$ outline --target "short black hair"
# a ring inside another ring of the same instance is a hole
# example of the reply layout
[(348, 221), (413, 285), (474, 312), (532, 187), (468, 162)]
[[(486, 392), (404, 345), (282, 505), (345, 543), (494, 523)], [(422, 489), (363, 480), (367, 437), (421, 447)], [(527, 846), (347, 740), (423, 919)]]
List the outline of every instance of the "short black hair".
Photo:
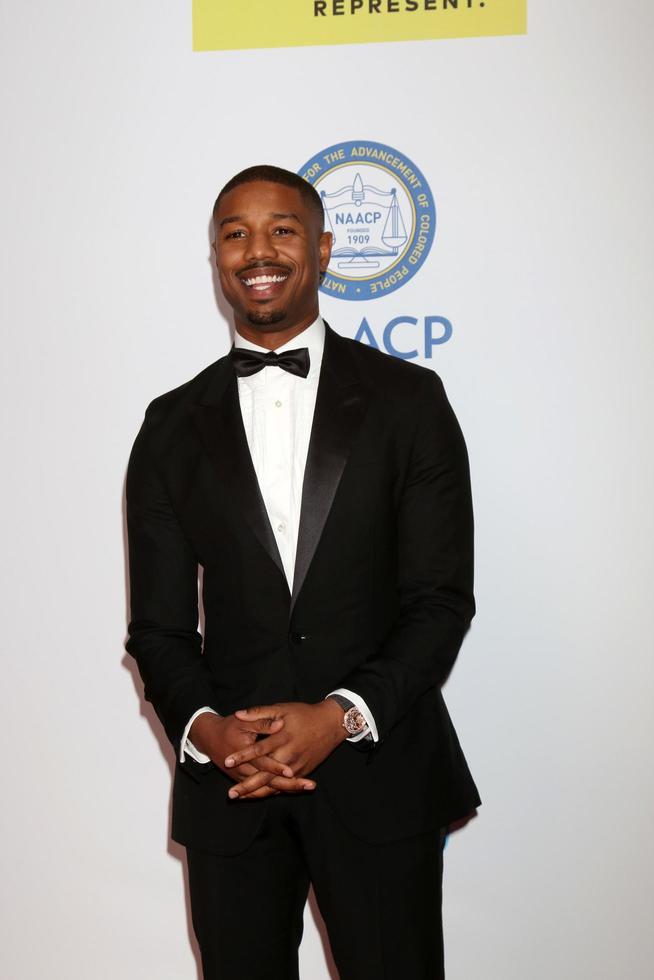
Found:
[(324, 214), (322, 202), (319, 194), (309, 182), (295, 173), (272, 165), (256, 165), (248, 168), (238, 173), (227, 182), (220, 191), (214, 205), (213, 216), (215, 220), (219, 205), (223, 197), (233, 189), (244, 184), (261, 181), (281, 184), (294, 189), (298, 191), (307, 207), (315, 212), (322, 224), (324, 220)]

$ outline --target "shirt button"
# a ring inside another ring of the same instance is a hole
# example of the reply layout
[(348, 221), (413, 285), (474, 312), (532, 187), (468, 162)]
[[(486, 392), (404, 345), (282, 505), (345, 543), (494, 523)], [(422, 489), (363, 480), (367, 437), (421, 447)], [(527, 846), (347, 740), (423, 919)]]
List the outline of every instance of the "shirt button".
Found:
[(275, 401), (275, 406), (277, 407), (281, 407), (282, 405), (282, 403), (279, 399)]
[(283, 523), (279, 523), (277, 527), (277, 529), (279, 532), (283, 532), (285, 529), (285, 524)]

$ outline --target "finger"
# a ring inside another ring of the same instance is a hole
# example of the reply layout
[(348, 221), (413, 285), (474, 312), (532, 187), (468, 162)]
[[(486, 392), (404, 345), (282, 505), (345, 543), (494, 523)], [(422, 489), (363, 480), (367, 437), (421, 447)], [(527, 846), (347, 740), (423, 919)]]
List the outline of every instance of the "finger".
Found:
[(264, 755), (251, 760), (258, 769), (278, 776), (289, 777), (293, 777), (295, 774), (291, 766), (268, 755)]
[[(292, 793), (297, 794), (316, 789), (316, 781), (305, 776), (297, 776), (292, 779), (288, 779), (283, 776), (274, 776), (268, 772), (269, 780), (265, 785), (275, 790), (276, 793)], [(253, 785), (256, 786), (256, 781), (249, 782), (249, 777), (242, 775), (240, 779), (237, 792), (241, 799), (248, 799), (261, 796), (259, 791), (262, 787), (255, 789), (249, 788)]]
[[(314, 780), (307, 777), (289, 777), (276, 776), (272, 773), (267, 773), (268, 777), (268, 786), (276, 785), (276, 792), (295, 793), (305, 790), (314, 789), (316, 784)], [(242, 785), (245, 780), (260, 771), (253, 764), (246, 763), (236, 769), (230, 771), (229, 775)], [(246, 795), (254, 795), (254, 793)]]
[(315, 781), (303, 778), (297, 778), (289, 779), (281, 777), (273, 777), (268, 773), (256, 773), (230, 788), (228, 795), (232, 799), (247, 798), (262, 787), (267, 786), (286, 793), (301, 793), (315, 788)]
[(286, 743), (286, 736), (276, 735), (272, 735), (236, 752), (230, 753), (225, 760), (225, 764), (226, 768), (232, 768), (244, 762), (249, 762), (262, 756), (269, 755)]
[(259, 788), (259, 789), (244, 793), (241, 788), (239, 792), (238, 800), (243, 800), (258, 799), (272, 795), (299, 795), (304, 792), (308, 792), (314, 790), (315, 786), (306, 785), (298, 787), (294, 786), (291, 788), (287, 786), (283, 789), (273, 787), (271, 783)]
[[(240, 766), (236, 769), (233, 769), (227, 774), (236, 781), (242, 781), (260, 771), (255, 766), (248, 763)], [(274, 774), (269, 773), (269, 778), (272, 779)]]
[(282, 778), (274, 778), (269, 784), (249, 793), (242, 795), (243, 784), (241, 784), (241, 800), (258, 799), (273, 795), (289, 794), (293, 794), (297, 795), (303, 792), (315, 790), (317, 784), (312, 780), (305, 779), (295, 780), (290, 780)]
[(275, 733), (283, 728), (285, 721), (281, 718), (273, 718), (269, 716), (259, 719), (249, 720), (237, 719), (239, 729), (244, 732), (259, 734), (270, 734)]
[(231, 786), (228, 792), (229, 799), (237, 799), (240, 797), (245, 797), (254, 791), (270, 783), (273, 778), (271, 774), (264, 772), (258, 771), (242, 780), (238, 782), (237, 785)]
[(268, 785), (278, 791), (285, 793), (300, 793), (315, 790), (316, 786), (315, 781), (307, 778), (298, 778), (290, 779), (279, 777), (274, 777)]
[(246, 800), (259, 799), (271, 796), (281, 795), (279, 790), (273, 789), (269, 786), (265, 786), (242, 798)]
[(245, 776), (242, 776), (239, 788), (239, 799), (246, 799), (261, 798), (265, 796), (274, 795), (286, 794), (298, 795), (303, 792), (314, 790), (316, 786), (315, 781), (308, 779), (289, 779), (282, 777), (271, 777), (271, 781), (259, 789), (248, 792), (244, 789)]
[(260, 720), (268, 717), (273, 718), (279, 714), (279, 705), (270, 705), (266, 706), (255, 706), (245, 709), (239, 709), (234, 712), (235, 716), (242, 720)]

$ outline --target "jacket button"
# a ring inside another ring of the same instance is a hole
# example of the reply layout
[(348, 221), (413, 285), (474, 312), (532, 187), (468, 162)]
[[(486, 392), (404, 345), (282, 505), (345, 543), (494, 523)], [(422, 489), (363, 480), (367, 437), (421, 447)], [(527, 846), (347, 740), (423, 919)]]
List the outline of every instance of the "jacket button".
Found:
[(290, 640), (293, 644), (298, 645), (302, 643), (303, 641), (307, 639), (306, 635), (299, 632), (290, 632)]

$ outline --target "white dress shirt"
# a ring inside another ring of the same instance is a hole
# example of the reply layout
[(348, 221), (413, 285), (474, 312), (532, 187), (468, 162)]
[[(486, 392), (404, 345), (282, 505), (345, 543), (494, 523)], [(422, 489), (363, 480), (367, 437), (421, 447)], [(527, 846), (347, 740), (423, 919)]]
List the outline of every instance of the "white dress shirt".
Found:
[[(276, 349), (276, 353), (301, 347), (308, 347), (310, 366), (307, 378), (298, 377), (276, 366), (267, 365), (255, 374), (237, 379), (239, 401), (248, 445), (261, 492), (278, 547), (289, 589), (292, 593), (303, 483), (325, 340), (325, 325), (320, 316), (300, 334)], [(348, 690), (338, 689), (330, 694), (341, 694), (358, 707), (366, 720), (368, 728), (347, 740), (358, 741), (369, 733), (376, 742), (378, 735), (374, 719), (362, 697)], [(207, 755), (198, 751), (187, 736), (197, 715), (214, 709), (203, 707), (193, 714), (186, 727), (181, 742), (180, 757), (183, 762), (186, 752), (198, 762), (205, 763), (211, 761)], [(249, 341), (236, 332), (234, 346), (264, 352), (268, 350)]]

